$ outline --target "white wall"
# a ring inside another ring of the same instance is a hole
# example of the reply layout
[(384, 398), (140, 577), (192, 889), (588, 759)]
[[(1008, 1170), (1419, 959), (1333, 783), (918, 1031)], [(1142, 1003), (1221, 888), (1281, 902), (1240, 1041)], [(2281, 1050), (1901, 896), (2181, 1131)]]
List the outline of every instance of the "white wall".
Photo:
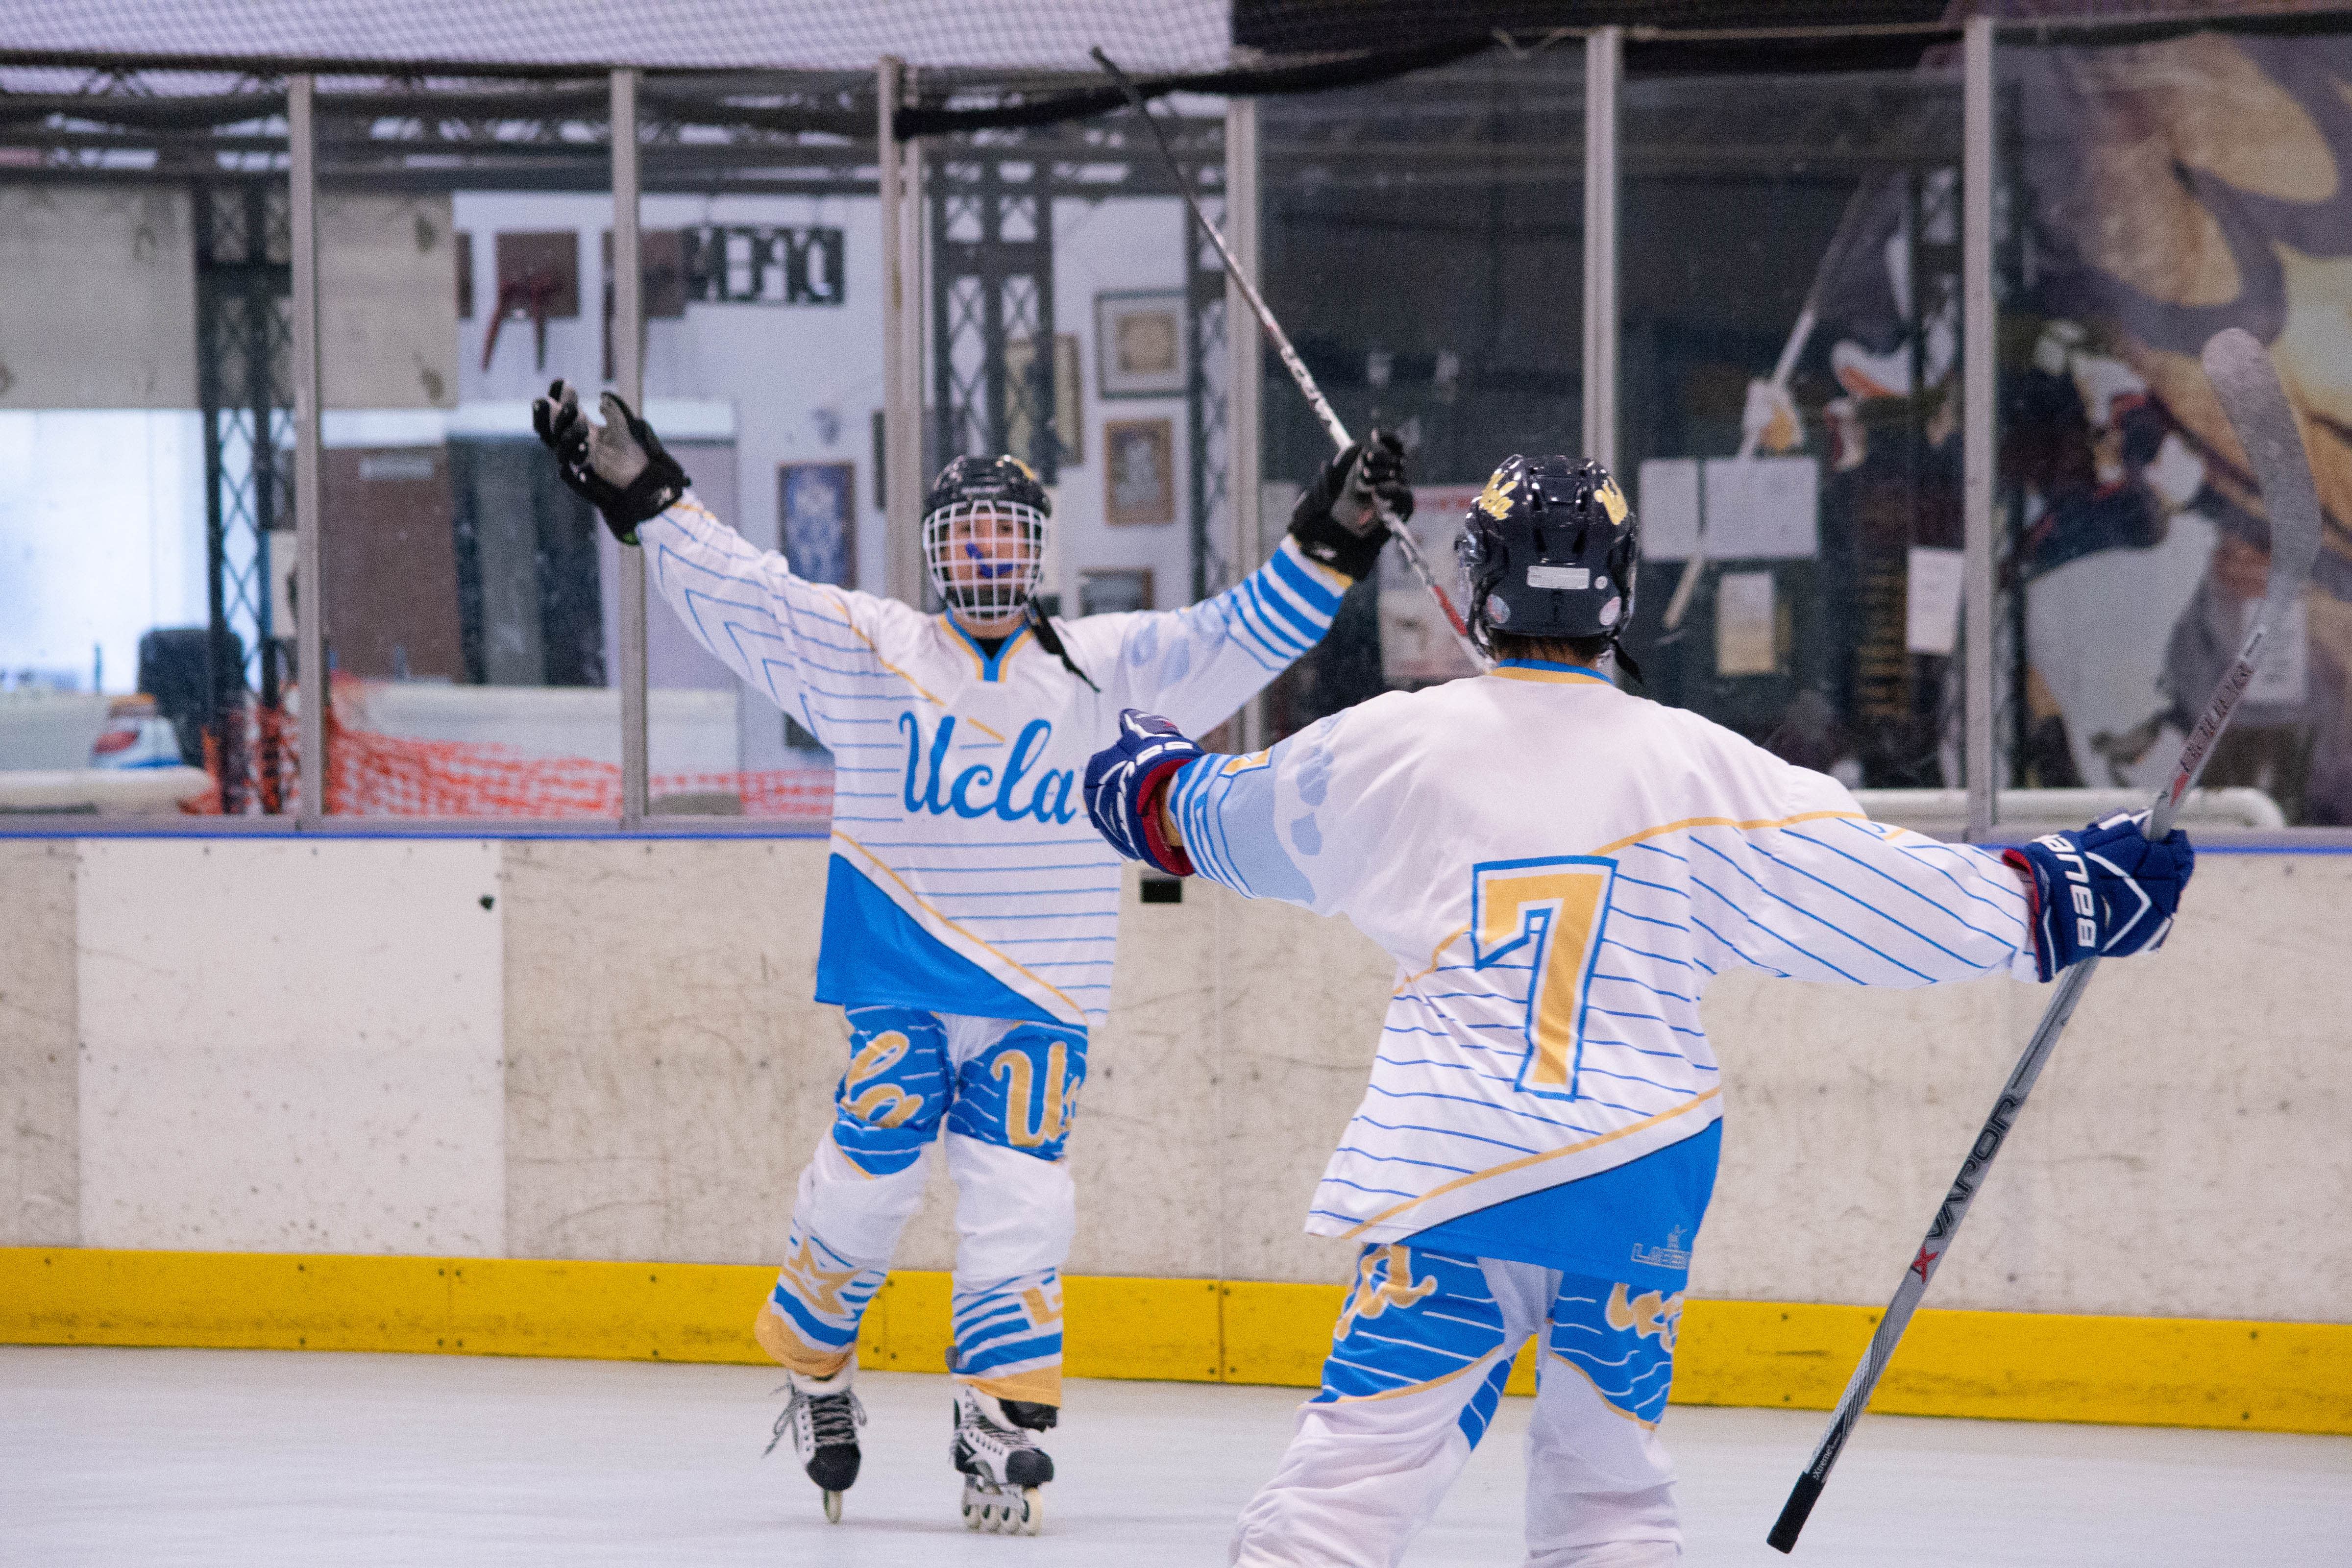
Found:
[(497, 1255), (505, 1248), (502, 1048), (502, 960), (498, 845), (485, 842), (353, 841), (245, 843), (188, 839), (85, 841), (77, 868), (79, 1241), (92, 1247)]
[[(838, 1014), (810, 1000), (827, 847), (823, 839), (675, 840), (466, 841), (1, 840), (0, 1089), (12, 1129), (1, 1157), (0, 1242), (766, 1262), (782, 1247), (794, 1174), (827, 1123), (845, 1038)], [(2003, 1152), (1934, 1293), (1949, 1308), (2306, 1321), (2352, 1320), (2352, 1037), (2339, 960), (2352, 855), (2209, 854), (2168, 948), (2103, 970)], [(1080, 1205), (1072, 1273), (1337, 1281), (1353, 1249), (1299, 1231), (1313, 1184), (1360, 1095), (1393, 969), (1347, 924), (1192, 882), (1180, 905), (1141, 905), (1129, 878), (1109, 1021), (1092, 1043), (1085, 1111), (1072, 1149)], [(2048, 993), (2006, 981), (1871, 993), (1732, 974), (1709, 991), (1705, 1017), (1726, 1071), (1725, 1161), (1692, 1279), (1704, 1297), (1881, 1304), (1891, 1291)], [(903, 1268), (946, 1268), (954, 1250), (944, 1182), (938, 1182), (898, 1254)]]

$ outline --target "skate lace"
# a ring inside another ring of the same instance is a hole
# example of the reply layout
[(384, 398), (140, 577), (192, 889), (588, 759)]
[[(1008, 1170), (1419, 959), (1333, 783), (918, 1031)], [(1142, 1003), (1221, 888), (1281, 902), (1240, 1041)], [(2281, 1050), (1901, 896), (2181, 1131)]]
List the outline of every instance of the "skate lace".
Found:
[(856, 1427), (866, 1423), (866, 1414), (854, 1391), (826, 1395), (810, 1395), (788, 1386), (790, 1398), (774, 1423), (770, 1442), (761, 1457), (771, 1454), (788, 1435), (793, 1436), (794, 1450), (856, 1444)]
[(1035, 1436), (1025, 1429), (1000, 1426), (982, 1415), (974, 1413), (971, 1418), (960, 1428), (960, 1435), (976, 1449), (985, 1451), (1001, 1459), (1009, 1458), (1013, 1452), (1037, 1449), (1040, 1446)]
[(856, 1444), (856, 1427), (866, 1420), (861, 1405), (855, 1393), (845, 1392), (840, 1394), (810, 1397), (810, 1421), (814, 1446), (819, 1447)]

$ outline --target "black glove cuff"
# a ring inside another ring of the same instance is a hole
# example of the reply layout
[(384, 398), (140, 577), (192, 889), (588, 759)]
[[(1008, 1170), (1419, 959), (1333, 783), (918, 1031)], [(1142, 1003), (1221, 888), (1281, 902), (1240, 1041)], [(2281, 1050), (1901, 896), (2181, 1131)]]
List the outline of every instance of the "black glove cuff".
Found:
[(692, 482), (677, 462), (666, 452), (656, 449), (650, 455), (646, 467), (626, 489), (615, 492), (614, 500), (602, 508), (608, 525), (619, 534), (634, 535), (636, 525), (660, 514), (682, 498)]
[(684, 496), (691, 482), (678, 463), (664, 450), (651, 455), (645, 469), (626, 489), (614, 486), (583, 466), (559, 464), (559, 472), (568, 486), (596, 508), (609, 531), (622, 545), (637, 545), (636, 526), (664, 511)]
[(1328, 502), (1318, 505), (1316, 492), (1311, 490), (1295, 507), (1287, 531), (1308, 557), (1357, 581), (1371, 574), (1389, 536), (1386, 525), (1376, 522), (1360, 535), (1340, 524), (1331, 514)]

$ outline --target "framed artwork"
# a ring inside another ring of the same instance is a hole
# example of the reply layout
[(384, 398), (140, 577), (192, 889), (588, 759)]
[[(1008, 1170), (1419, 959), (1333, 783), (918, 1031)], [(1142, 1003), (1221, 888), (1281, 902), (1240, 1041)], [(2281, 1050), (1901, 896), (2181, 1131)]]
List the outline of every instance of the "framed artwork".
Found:
[(782, 463), (779, 468), (779, 518), (782, 549), (794, 573), (806, 580), (849, 587), (856, 586), (855, 465), (838, 462)]
[(1149, 610), (1154, 608), (1153, 574), (1150, 568), (1087, 568), (1080, 571), (1080, 614), (1088, 615)]
[(1175, 487), (1172, 420), (1167, 418), (1109, 421), (1104, 426), (1105, 464), (1105, 521), (1111, 525), (1153, 525), (1175, 521)]
[(1105, 397), (1181, 396), (1186, 393), (1189, 369), (1186, 358), (1185, 295), (1180, 290), (1100, 293), (1096, 300), (1096, 328), (1100, 395)]
[[(1076, 334), (1056, 334), (1055, 341), (1053, 428), (1061, 466), (1076, 466), (1084, 462), (1082, 385), (1078, 343)], [(1027, 459), (1038, 454), (1033, 437), (1031, 411), (1027, 398), (1008, 392), (1009, 411), (1008, 426), (1009, 450)], [(1012, 339), (1005, 344), (1005, 363), (1008, 386), (1021, 386), (1032, 374), (1035, 350), (1033, 339)]]
[(540, 320), (576, 318), (580, 312), (579, 238), (576, 230), (500, 232), (494, 237), (499, 315)]

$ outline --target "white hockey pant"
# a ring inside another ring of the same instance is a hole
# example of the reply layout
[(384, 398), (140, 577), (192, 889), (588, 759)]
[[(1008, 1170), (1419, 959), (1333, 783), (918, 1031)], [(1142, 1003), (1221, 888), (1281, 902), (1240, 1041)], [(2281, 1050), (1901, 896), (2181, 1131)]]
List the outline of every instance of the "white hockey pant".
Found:
[(1664, 1568), (1681, 1557), (1673, 1467), (1654, 1429), (1664, 1398), (1679, 1301), (1524, 1264), (1475, 1259), (1391, 1245), (1366, 1248), (1355, 1292), (1340, 1321), (1320, 1395), (1299, 1409), (1293, 1438), (1274, 1477), (1244, 1509), (1228, 1560), (1251, 1568), (1396, 1564), (1438, 1506), (1487, 1426), (1518, 1347), (1539, 1334), (1538, 1391), (1528, 1439), (1526, 1524), (1528, 1568)]
[(781, 1363), (809, 1377), (830, 1377), (852, 1362), (862, 1313), (884, 1279), (901, 1231), (922, 1200), (929, 1147), (944, 1134), (946, 1166), (958, 1189), (958, 1244), (953, 1279), (958, 1375), (998, 1397), (1058, 1405), (1061, 1351), (1060, 1268), (1075, 1231), (1074, 1190), (1064, 1153), (1085, 1070), (1084, 1031), (1031, 1023), (936, 1014), (897, 1006), (850, 1007), (851, 1062), (837, 1091), (835, 1119), (799, 1179), (787, 1261), (755, 1324), (760, 1342)]

